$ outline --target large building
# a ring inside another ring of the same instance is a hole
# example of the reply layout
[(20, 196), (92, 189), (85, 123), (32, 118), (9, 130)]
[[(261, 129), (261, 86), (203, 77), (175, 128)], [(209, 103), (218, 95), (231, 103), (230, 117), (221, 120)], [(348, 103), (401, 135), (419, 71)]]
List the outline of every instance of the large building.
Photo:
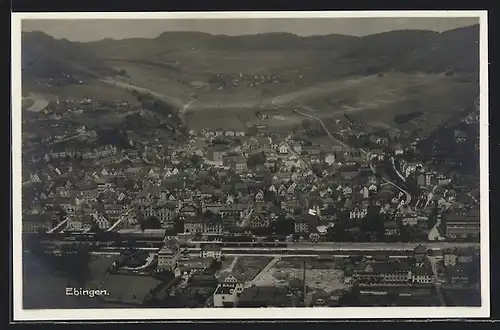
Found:
[(177, 265), (177, 261), (178, 262), (182, 254), (181, 250), (176, 246), (169, 245), (171, 246), (166, 246), (161, 249), (158, 253), (158, 260), (157, 271), (163, 271), (168, 270), (173, 271)]
[(363, 262), (357, 265), (352, 274), (352, 281), (357, 283), (366, 285), (389, 284), (409, 284), (412, 280), (411, 266), (404, 261), (395, 261), (391, 262), (381, 261), (374, 261), (372, 262)]
[(460, 212), (460, 211), (451, 212), (443, 215), (443, 220), (446, 225), (446, 237), (451, 238), (471, 236), (477, 237), (480, 232), (480, 218), (479, 209), (470, 209), (469, 210)]
[(214, 307), (233, 307), (238, 301), (239, 296), (243, 292), (244, 288), (245, 282), (238, 274), (225, 272), (219, 275), (219, 283), (214, 294)]
[(53, 220), (51, 216), (47, 214), (28, 214), (23, 216), (22, 221), (23, 233), (35, 233), (41, 231), (45, 232), (52, 229)]

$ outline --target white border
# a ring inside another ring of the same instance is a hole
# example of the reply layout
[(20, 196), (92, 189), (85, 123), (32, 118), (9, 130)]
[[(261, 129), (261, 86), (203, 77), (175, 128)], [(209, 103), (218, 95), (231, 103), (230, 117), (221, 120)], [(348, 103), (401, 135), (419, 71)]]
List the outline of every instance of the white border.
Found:
[[(354, 319), (372, 318), (379, 319), (394, 318), (405, 319), (440, 318), (444, 319), (455, 318), (470, 318), (489, 317), (490, 311), (489, 221), (488, 116), (488, 48), (487, 11), (363, 11), (329, 12), (205, 12), (201, 13), (187, 12), (165, 13), (154, 12), (144, 13), (12, 13), (12, 20), (12, 118), (13, 222), (13, 279), (13, 303), (14, 321), (27, 321), (114, 320), (173, 320), (196, 319)], [(480, 24), (480, 183), (481, 201), (480, 205), (481, 219), (481, 288), (482, 306), (477, 308), (463, 307), (391, 307), (319, 308), (273, 308), (251, 309), (239, 308), (217, 309), (79, 309), (57, 310), (22, 310), (22, 251), (21, 234), (22, 230), (21, 219), (22, 212), (21, 199), (21, 77), (21, 19), (28, 19), (207, 19), (262, 18), (332, 18), (334, 17), (350, 18), (375, 17), (397, 18), (418, 17), (478, 17)]]

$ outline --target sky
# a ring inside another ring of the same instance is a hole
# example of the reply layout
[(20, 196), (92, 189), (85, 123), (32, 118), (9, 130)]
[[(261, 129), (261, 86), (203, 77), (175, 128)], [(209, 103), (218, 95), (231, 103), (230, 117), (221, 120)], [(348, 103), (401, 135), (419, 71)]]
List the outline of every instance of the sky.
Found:
[(67, 20), (57, 19), (22, 19), (22, 31), (41, 31), (58, 39), (64, 38), (73, 41), (83, 42), (100, 40), (106, 38), (118, 39), (135, 38), (153, 38), (164, 32), (173, 31), (199, 31), (213, 34), (236, 35), (243, 35), (276, 32), (287, 32), (302, 36), (336, 34), (359, 36), (397, 30), (410, 29), (442, 31), (478, 24), (479, 19), (472, 17), (453, 17), (423, 18), (419, 17), (405, 18), (282, 18), (264, 19), (260, 18), (244, 19), (129, 19), (77, 19)]

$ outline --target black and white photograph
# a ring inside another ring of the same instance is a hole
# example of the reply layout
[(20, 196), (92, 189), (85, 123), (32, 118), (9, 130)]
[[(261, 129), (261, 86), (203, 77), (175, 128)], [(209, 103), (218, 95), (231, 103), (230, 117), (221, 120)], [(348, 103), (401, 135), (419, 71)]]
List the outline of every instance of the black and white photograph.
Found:
[(12, 14), (13, 267), (14, 317), (20, 320), (194, 319), (365, 318), (456, 318), (489, 316), (489, 280), (487, 16), (485, 11), (336, 12), (32, 13)]

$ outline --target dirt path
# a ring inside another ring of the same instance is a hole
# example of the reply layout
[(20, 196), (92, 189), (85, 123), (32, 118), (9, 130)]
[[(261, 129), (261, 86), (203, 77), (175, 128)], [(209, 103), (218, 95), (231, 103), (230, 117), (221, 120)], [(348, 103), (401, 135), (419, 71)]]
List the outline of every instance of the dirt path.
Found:
[(226, 272), (232, 272), (236, 263), (238, 260), (238, 256), (236, 256), (230, 265), (225, 269), (221, 271), (221, 273)]
[(273, 268), (276, 264), (278, 262), (281, 260), (281, 257), (274, 257), (262, 270), (262, 271), (258, 273), (250, 283), (250, 285), (252, 285), (258, 283), (262, 278), (264, 276), (269, 272), (269, 270)]

